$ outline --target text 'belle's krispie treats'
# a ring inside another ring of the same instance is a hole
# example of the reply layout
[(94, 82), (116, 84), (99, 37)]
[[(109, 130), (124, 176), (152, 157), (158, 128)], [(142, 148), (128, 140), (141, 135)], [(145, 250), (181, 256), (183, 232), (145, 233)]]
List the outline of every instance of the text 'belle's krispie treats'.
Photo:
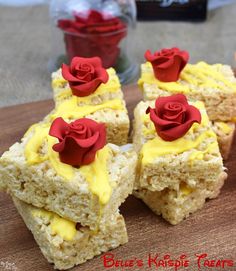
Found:
[(50, 122), (58, 117), (62, 117), (68, 121), (72, 121), (84, 117), (92, 119), (98, 122), (102, 122), (106, 125), (107, 133), (107, 139), (109, 143), (120, 145), (126, 144), (128, 139), (129, 125), (129, 119), (119, 80), (114, 69), (111, 68), (106, 70), (102, 66), (101, 60), (97, 57), (89, 58), (74, 57), (69, 67), (68, 65), (63, 64), (62, 68), (52, 74), (52, 85), (54, 96), (55, 108), (45, 119), (46, 122)]
[[(135, 195), (143, 199), (149, 207), (173, 224), (179, 223), (185, 217), (202, 206), (206, 199), (214, 197), (218, 194), (223, 182), (227, 175), (224, 171), (223, 164), (216, 137), (209, 120), (203, 102), (195, 102), (189, 105), (184, 95), (178, 94), (167, 97), (161, 97), (154, 101), (140, 102), (135, 109), (134, 114), (134, 130), (133, 141), (135, 149), (139, 154), (138, 171), (135, 186)], [(184, 203), (185, 200), (193, 203), (187, 207)], [(200, 204), (195, 204), (193, 198), (198, 199)], [(185, 195), (178, 200), (179, 195)], [(201, 199), (197, 198), (201, 193)]]
[(57, 118), (51, 126), (47, 123), (39, 123), (32, 126), (22, 139), (21, 143), (15, 143), (9, 150), (4, 153), (0, 159), (1, 186), (3, 186), (14, 196), (27, 203), (32, 204), (40, 208), (44, 208), (72, 221), (81, 223), (82, 225), (95, 229), (100, 220), (113, 214), (132, 191), (135, 176), (136, 160), (136, 155), (134, 151), (125, 149), (123, 152), (123, 148), (112, 144), (106, 144), (106, 131), (104, 125), (89, 119), (80, 119), (70, 123), (65, 122), (62, 118)]
[(102, 253), (126, 243), (128, 240), (126, 229), (123, 217), (119, 213), (118, 211), (111, 215), (109, 219), (100, 224), (98, 229), (94, 232), (87, 227), (82, 226), (59, 216), (56, 214), (30, 205), (14, 197), (13, 198), (14, 204), (22, 217), (27, 227), (32, 233), (42, 252), (49, 262), (54, 263), (55, 268), (62, 270), (71, 268), (75, 265), (83, 263)]
[(204, 102), (210, 121), (229, 122), (224, 126), (228, 125), (233, 127), (231, 137), (225, 137), (224, 132), (219, 134), (218, 140), (223, 157), (226, 159), (229, 153), (234, 132), (234, 122), (233, 122), (236, 115), (236, 79), (230, 66), (219, 64), (210, 65), (204, 62), (200, 62), (196, 64), (187, 64), (190, 55), (185, 51), (181, 51), (177, 48), (170, 49), (164, 49), (151, 55), (150, 51), (147, 51), (145, 55), (147, 62), (141, 65), (141, 77), (139, 81), (139, 85), (143, 92), (144, 100), (154, 100), (161, 96), (168, 96), (172, 94), (182, 93), (187, 96), (188, 99), (194, 101), (202, 101)]

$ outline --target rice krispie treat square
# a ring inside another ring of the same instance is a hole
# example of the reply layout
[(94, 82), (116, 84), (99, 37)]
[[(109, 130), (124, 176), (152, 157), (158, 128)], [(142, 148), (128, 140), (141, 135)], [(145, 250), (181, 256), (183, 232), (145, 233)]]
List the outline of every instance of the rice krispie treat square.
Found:
[(223, 164), (218, 145), (216, 135), (212, 129), (212, 124), (209, 120), (203, 102), (196, 102), (188, 103), (185, 96), (180, 94), (171, 96), (159, 98), (155, 101), (140, 102), (135, 109), (134, 114), (134, 133), (133, 138), (134, 146), (139, 155), (138, 166), (135, 187), (133, 192), (135, 196), (143, 200), (156, 214), (161, 215), (173, 225), (177, 224), (194, 212), (202, 207), (207, 198), (213, 198), (218, 195), (227, 175), (224, 171)]
[[(91, 105), (96, 105), (101, 104), (107, 101), (115, 99), (123, 99), (123, 93), (121, 89), (121, 85), (118, 77), (115, 70), (113, 68), (109, 68), (107, 71), (109, 78), (107, 82), (100, 85), (95, 91), (95, 92), (87, 96), (81, 97), (77, 96), (77, 100), (78, 106)], [(56, 105), (58, 105), (69, 99), (70, 99), (74, 96), (68, 82), (62, 75), (62, 70), (61, 68), (56, 71), (52, 73), (52, 85), (54, 100)]]
[(230, 122), (236, 115), (236, 80), (233, 72), (230, 66), (221, 64), (210, 65), (204, 62), (200, 62), (196, 64), (187, 64), (180, 74), (180, 78), (175, 82), (162, 82), (155, 77), (152, 66), (150, 62), (147, 62), (141, 65), (141, 77), (139, 80), (139, 85), (143, 92), (143, 96), (144, 100), (154, 100), (160, 96), (167, 96), (172, 94), (181, 93), (185, 94), (187, 98), (196, 101), (204, 101), (209, 118), (209, 119), (214, 121), (221, 120), (219, 121)]
[(117, 212), (111, 215), (108, 220), (100, 224), (96, 232), (91, 231), (89, 228), (63, 218), (52, 212), (47, 211), (43, 209), (37, 208), (22, 201), (14, 197), (13, 198), (14, 204), (22, 217), (27, 227), (31, 231), (45, 258), (51, 263), (53, 263), (56, 269), (64, 270), (85, 262), (102, 253), (115, 248), (126, 243), (128, 240), (125, 224), (123, 217)]
[(212, 199), (217, 197), (223, 184), (226, 177), (226, 173), (222, 172), (216, 180), (208, 182), (203, 182), (197, 185), (192, 182), (191, 186), (182, 181), (179, 185), (177, 189), (172, 189), (166, 188), (161, 191), (151, 191), (147, 189), (134, 190), (134, 195), (139, 198), (143, 200), (145, 203), (155, 214), (160, 215), (166, 220), (173, 225), (175, 225), (179, 223), (186, 218), (191, 214), (200, 209), (204, 206), (206, 199)]
[(216, 135), (212, 129), (211, 123), (209, 120), (203, 103), (199, 102), (191, 103), (201, 112), (201, 124), (194, 123), (187, 133), (183, 136), (173, 141), (166, 141), (157, 135), (154, 125), (146, 111), (148, 107), (154, 107), (155, 101), (148, 101), (146, 102), (140, 102), (134, 110), (134, 130), (133, 139), (134, 147), (139, 154), (138, 171), (136, 180), (135, 189), (147, 189), (151, 191), (162, 191), (167, 188), (170, 189), (178, 190), (180, 183), (183, 182), (190, 186), (197, 185), (203, 182), (212, 182), (218, 179), (218, 177), (224, 170), (222, 159), (217, 141)]
[(96, 121), (105, 123), (107, 130), (107, 136), (108, 142), (119, 145), (126, 144), (128, 140), (129, 126), (129, 119), (123, 94), (119, 80), (114, 69), (112, 68), (106, 70), (102, 66), (101, 60), (97, 57), (91, 58), (74, 57), (69, 67), (63, 63), (62, 68), (52, 74), (52, 86), (54, 95), (55, 109), (44, 120), (50, 122), (54, 119), (59, 116), (71, 121), (79, 118), (86, 117), (90, 118)]
[[(133, 190), (135, 175), (137, 156), (130, 145), (120, 147), (112, 144), (108, 144), (96, 152), (95, 160), (89, 164), (77, 167), (61, 162), (58, 152), (54, 151), (53, 147), (58, 142), (56, 138), (49, 135), (49, 124), (39, 123), (31, 127), (22, 139), (20, 143), (15, 143), (9, 150), (4, 153), (0, 159), (0, 163), (1, 187), (3, 187), (13, 195), (21, 200), (40, 208), (44, 208), (72, 221), (81, 223), (84, 226), (88, 226), (92, 229), (96, 229), (99, 222), (103, 217), (110, 217)], [(98, 135), (96, 134), (92, 138), (92, 140)]]
[(43, 121), (46, 123), (50, 123), (58, 117), (61, 117), (67, 121), (73, 121), (77, 119), (85, 117), (105, 124), (107, 133), (107, 141), (114, 144), (118, 145), (122, 145), (126, 144), (128, 140), (128, 136), (130, 125), (128, 114), (126, 107), (125, 101), (121, 99), (116, 99), (105, 101), (103, 103), (95, 105), (89, 105), (79, 106), (77, 102), (78, 98), (79, 97), (74, 96), (57, 105), (54, 110), (45, 117)]

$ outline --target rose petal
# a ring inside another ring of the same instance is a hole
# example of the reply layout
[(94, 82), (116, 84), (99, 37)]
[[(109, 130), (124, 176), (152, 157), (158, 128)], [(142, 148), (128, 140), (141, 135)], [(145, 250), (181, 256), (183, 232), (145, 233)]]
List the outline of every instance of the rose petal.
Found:
[[(185, 120), (185, 115), (186, 109), (184, 105), (180, 103), (172, 102), (168, 102), (170, 103), (166, 103), (164, 107), (164, 113), (162, 114), (162, 118), (166, 120), (173, 121), (175, 121), (181, 123)], [(176, 108), (171, 108), (170, 105), (177, 105), (180, 107)]]
[(201, 118), (202, 120), (201, 114), (199, 110), (199, 109), (194, 106), (190, 105), (189, 104), (187, 109), (186, 116), (186, 121), (193, 120), (196, 122), (201, 123)]
[(158, 59), (154, 60), (152, 64), (153, 66), (154, 64), (154, 69), (156, 65), (158, 65), (158, 69), (166, 69), (170, 67), (172, 64), (173, 66), (174, 60), (173, 58), (169, 58), (161, 56), (162, 57), (158, 57)]
[(174, 102), (181, 103), (184, 107), (188, 106), (188, 102), (186, 96), (182, 94), (176, 94), (174, 95), (173, 95), (165, 97), (160, 97), (156, 99), (155, 104), (155, 109), (158, 115), (162, 114), (161, 113), (160, 110), (164, 107), (166, 103), (170, 102)]
[(156, 59), (156, 57), (154, 54), (153, 56), (150, 50), (147, 50), (144, 55), (145, 59), (150, 62), (151, 62)]
[(80, 79), (76, 78), (72, 73), (71, 75), (70, 67), (65, 64), (62, 64), (62, 75), (65, 80), (72, 82), (80, 82)]
[(94, 149), (97, 149), (98, 150), (104, 147), (104, 146), (107, 142), (106, 133), (106, 128), (104, 124), (102, 122), (101, 124), (100, 122), (99, 127), (97, 127), (97, 129), (99, 132), (99, 140), (97, 140), (96, 145), (95, 143)]
[(67, 137), (65, 143), (65, 148), (59, 154), (61, 162), (74, 166), (78, 166), (82, 164), (83, 163), (83, 159), (84, 153), (88, 150), (82, 148), (77, 144), (73, 138)]
[(160, 127), (160, 129), (163, 129), (163, 127), (171, 127), (181, 124), (177, 121), (172, 121), (163, 119), (157, 115), (154, 109), (150, 109), (150, 118), (153, 122), (154, 124), (158, 124), (158, 127)]
[(72, 135), (66, 137), (70, 137), (73, 138), (78, 145), (83, 148), (89, 148), (93, 145), (95, 144), (99, 137), (99, 132), (95, 132), (95, 134), (88, 138), (83, 139), (81, 138), (77, 138), (76, 136), (72, 136)]
[(109, 78), (109, 76), (106, 70), (105, 69), (105, 72), (103, 68), (98, 68), (96, 71), (96, 75), (98, 79), (100, 79), (103, 84), (104, 82), (104, 84), (108, 82)]
[(86, 152), (85, 152), (83, 156), (83, 165), (87, 165), (91, 163), (95, 160), (96, 155), (96, 151), (92, 151), (90, 150)]
[(71, 86), (72, 92), (73, 94), (82, 97), (87, 96), (93, 93), (98, 87), (101, 83), (102, 83), (100, 79), (96, 78), (94, 80), (83, 84), (78, 85), (73, 83), (70, 83), (69, 81), (70, 88)]
[(52, 146), (52, 149), (57, 152), (62, 152), (64, 150), (65, 144), (65, 140), (60, 141), (62, 142), (57, 143)]
[(159, 136), (163, 139), (167, 141), (173, 141), (185, 135), (191, 127), (194, 124), (192, 123), (198, 122), (195, 120), (190, 120), (182, 124), (175, 127), (171, 128), (167, 130), (163, 130), (159, 131)]
[(67, 124), (61, 117), (59, 117), (55, 119), (52, 123), (49, 131), (49, 135), (50, 135), (59, 139), (59, 140), (63, 140), (64, 137), (69, 128), (68, 122)]

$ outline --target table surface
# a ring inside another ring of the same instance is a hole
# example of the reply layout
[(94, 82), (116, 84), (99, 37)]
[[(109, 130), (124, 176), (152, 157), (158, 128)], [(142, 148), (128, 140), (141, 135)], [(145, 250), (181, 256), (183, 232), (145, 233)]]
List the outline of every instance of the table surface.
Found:
[[(226, 164), (228, 171), (229, 177), (218, 198), (207, 202), (202, 210), (195, 213), (186, 220), (176, 226), (171, 226), (160, 217), (153, 214), (141, 201), (130, 196), (121, 207), (121, 212), (124, 216), (126, 221), (129, 238), (128, 243), (112, 251), (115, 258), (120, 260), (141, 259), (145, 265), (141, 268), (124, 268), (123, 270), (175, 270), (168, 268), (157, 268), (153, 266), (149, 268), (147, 262), (149, 253), (153, 256), (157, 253), (160, 258), (169, 253), (174, 258), (178, 258), (185, 253), (190, 261), (190, 268), (180, 268), (177, 270), (194, 271), (198, 270), (196, 258), (195, 254), (200, 254), (207, 253), (209, 259), (231, 259), (235, 261), (234, 267), (224, 268), (201, 268), (202, 271), (212, 270), (217, 271), (227, 271), (236, 270), (236, 184), (235, 180), (236, 176), (236, 170), (235, 166), (236, 158), (236, 144), (234, 144), (230, 158)], [(48, 264), (46, 260), (41, 253), (31, 233), (28, 231), (12, 203), (9, 196), (4, 193), (0, 193), (0, 270), (5, 270), (3, 266), (8, 263), (14, 265), (19, 271), (37, 270), (53, 270), (52, 265)], [(29, 125), (40, 120), (44, 116), (52, 109), (54, 103), (50, 100), (9, 107), (0, 109), (0, 154), (16, 141), (20, 139)], [(125, 96), (131, 120), (134, 106), (141, 98), (140, 94), (135, 85), (124, 89)], [(76, 267), (72, 270), (94, 271), (107, 270), (120, 270), (122, 269), (117, 267), (105, 269), (101, 257), (96, 258), (78, 267)]]

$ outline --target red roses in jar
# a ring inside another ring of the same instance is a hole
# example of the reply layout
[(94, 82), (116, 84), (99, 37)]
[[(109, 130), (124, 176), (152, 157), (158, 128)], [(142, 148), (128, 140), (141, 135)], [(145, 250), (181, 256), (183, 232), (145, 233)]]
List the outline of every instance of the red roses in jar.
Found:
[(58, 27), (64, 31), (64, 38), (66, 46), (67, 54), (70, 62), (74, 56), (91, 57), (98, 56), (102, 59), (103, 65), (106, 68), (110, 67), (115, 65), (118, 57), (120, 53), (119, 44), (123, 38), (127, 35), (127, 27), (118, 17), (114, 17), (108, 14), (102, 13), (98, 11), (94, 10), (89, 10), (87, 14), (83, 13), (79, 14), (75, 14), (74, 19), (62, 19), (58, 21)]

